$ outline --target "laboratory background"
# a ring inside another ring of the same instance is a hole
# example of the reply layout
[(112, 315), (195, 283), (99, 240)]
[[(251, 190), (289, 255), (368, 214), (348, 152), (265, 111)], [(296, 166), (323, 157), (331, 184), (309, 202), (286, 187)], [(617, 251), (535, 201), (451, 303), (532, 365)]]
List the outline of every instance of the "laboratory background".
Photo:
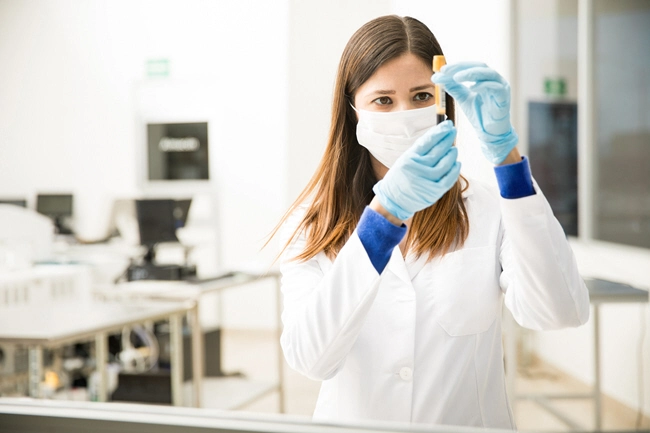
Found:
[[(286, 367), (279, 345), (281, 304), (276, 257), (281, 246), (268, 236), (309, 180), (322, 156), (328, 135), (334, 81), (342, 49), (354, 31), (369, 20), (387, 14), (409, 15), (425, 23), (441, 43), (448, 63), (467, 60), (484, 61), (507, 79), (512, 87), (512, 117), (522, 154), (529, 157), (531, 170), (566, 233), (591, 296), (590, 320), (583, 327), (538, 333), (517, 326), (505, 307), (503, 340), (509, 399), (520, 431), (650, 431), (650, 105), (650, 0), (187, 0), (183, 1), (0, 0), (0, 431), (36, 431), (44, 424), (57, 431), (93, 425), (94, 432), (120, 425), (123, 431), (155, 431), (219, 431), (240, 431), (321, 431), (310, 421), (320, 386)], [(479, 145), (465, 118), (457, 109), (462, 173), (496, 185), (491, 167), (480, 155)], [(350, 425), (348, 431), (410, 431), (411, 426)]]

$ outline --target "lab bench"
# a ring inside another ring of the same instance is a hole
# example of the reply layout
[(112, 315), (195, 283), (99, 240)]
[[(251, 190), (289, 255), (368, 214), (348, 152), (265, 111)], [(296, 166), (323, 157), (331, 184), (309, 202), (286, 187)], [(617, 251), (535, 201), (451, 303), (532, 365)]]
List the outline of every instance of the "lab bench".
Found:
[[(199, 306), (205, 295), (223, 292), (254, 283), (266, 280), (273, 280), (276, 298), (275, 311), (277, 318), (276, 355), (277, 359), (277, 382), (272, 382), (235, 376), (209, 377), (205, 375), (204, 341), (200, 333), (192, 333), (192, 372), (201, 372), (202, 380), (185, 386), (184, 392), (186, 402), (191, 401), (193, 407), (205, 407), (215, 409), (239, 409), (276, 390), (279, 395), (279, 413), (285, 412), (284, 378), (284, 361), (280, 343), (280, 318), (281, 312), (280, 273), (274, 270), (264, 273), (231, 271), (209, 278), (197, 278), (184, 281), (136, 281), (103, 288), (95, 292), (95, 296), (107, 299), (184, 300), (194, 302)], [(200, 329), (198, 314), (193, 316), (192, 329)], [(219, 302), (220, 309), (224, 303)], [(221, 311), (218, 316), (224, 317)]]
[[(25, 303), (2, 308), (0, 312), (0, 343), (27, 347), (28, 354), (29, 395), (36, 398), (41, 397), (41, 384), (43, 376), (43, 353), (45, 349), (53, 349), (73, 343), (95, 341), (96, 370), (100, 373), (97, 391), (97, 401), (108, 401), (107, 379), (108, 334), (118, 333), (125, 327), (160, 320), (169, 320), (172, 358), (171, 367), (171, 381), (172, 403), (176, 405), (183, 405), (182, 379), (183, 375), (181, 326), (183, 315), (196, 311), (196, 303), (189, 301), (152, 301), (127, 304), (120, 302), (99, 302), (92, 299), (68, 299), (56, 301), (37, 303)], [(198, 383), (199, 377), (195, 376), (194, 380)]]
[(513, 332), (514, 320), (510, 318), (505, 340), (506, 352), (506, 368), (509, 372), (509, 392), (514, 395), (515, 400), (529, 400), (535, 402), (568, 426), (576, 430), (584, 429), (563, 413), (555, 408), (551, 400), (562, 399), (591, 399), (594, 403), (594, 424), (596, 431), (600, 431), (602, 427), (601, 361), (600, 320), (600, 309), (603, 304), (612, 303), (649, 303), (649, 292), (635, 288), (629, 285), (600, 279), (585, 278), (585, 283), (589, 292), (590, 301), (593, 307), (593, 313), (590, 319), (593, 327), (593, 356), (594, 369), (593, 386), (591, 392), (585, 393), (535, 393), (517, 394), (514, 389), (514, 379), (517, 367), (517, 352)]

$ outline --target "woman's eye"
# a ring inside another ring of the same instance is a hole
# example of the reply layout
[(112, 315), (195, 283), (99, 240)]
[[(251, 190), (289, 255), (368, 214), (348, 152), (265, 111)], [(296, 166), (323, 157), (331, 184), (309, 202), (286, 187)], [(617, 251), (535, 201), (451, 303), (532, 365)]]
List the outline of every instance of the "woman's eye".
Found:
[(373, 103), (375, 103), (379, 105), (386, 105), (392, 103), (392, 101), (389, 97), (385, 96), (383, 96), (374, 100)]
[(431, 99), (433, 97), (430, 93), (426, 92), (421, 92), (417, 94), (416, 94), (414, 98), (414, 100), (421, 102), (427, 101)]

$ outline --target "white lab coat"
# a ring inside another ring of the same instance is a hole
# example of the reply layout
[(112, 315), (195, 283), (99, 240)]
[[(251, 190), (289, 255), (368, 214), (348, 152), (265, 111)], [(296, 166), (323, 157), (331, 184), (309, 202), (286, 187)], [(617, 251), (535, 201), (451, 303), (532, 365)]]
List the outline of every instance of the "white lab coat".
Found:
[[(589, 314), (588, 292), (578, 272), (572, 251), (544, 196), (535, 184), (537, 195), (512, 200), (504, 199), (481, 183), (470, 179), (470, 185), (463, 195), (469, 219), (470, 233), (462, 248), (430, 261), (409, 254), (404, 260), (399, 248), (395, 248), (386, 268), (381, 275), (377, 273), (355, 231), (333, 262), (323, 252), (305, 262), (289, 261), (304, 249), (305, 237), (296, 238), (282, 256), (281, 265), (284, 302), (282, 346), (288, 365), (310, 378), (323, 381), (313, 419), (338, 421), (355, 420), (378, 420), (501, 428), (516, 428), (506, 392), (501, 332), (502, 299), (520, 325), (537, 330), (555, 329), (585, 324)], [(283, 246), (304, 214), (304, 206), (289, 218), (282, 231)]]

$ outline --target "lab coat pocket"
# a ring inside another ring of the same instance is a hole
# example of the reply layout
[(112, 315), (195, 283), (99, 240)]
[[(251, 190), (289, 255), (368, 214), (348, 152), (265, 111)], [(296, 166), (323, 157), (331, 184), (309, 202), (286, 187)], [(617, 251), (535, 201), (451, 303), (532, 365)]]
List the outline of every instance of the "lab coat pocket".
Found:
[(501, 293), (499, 286), (499, 266), (496, 249), (492, 246), (463, 249), (447, 254), (433, 263), (432, 284), (434, 313), (440, 326), (451, 336), (460, 336), (480, 333), (489, 329), (500, 311)]

